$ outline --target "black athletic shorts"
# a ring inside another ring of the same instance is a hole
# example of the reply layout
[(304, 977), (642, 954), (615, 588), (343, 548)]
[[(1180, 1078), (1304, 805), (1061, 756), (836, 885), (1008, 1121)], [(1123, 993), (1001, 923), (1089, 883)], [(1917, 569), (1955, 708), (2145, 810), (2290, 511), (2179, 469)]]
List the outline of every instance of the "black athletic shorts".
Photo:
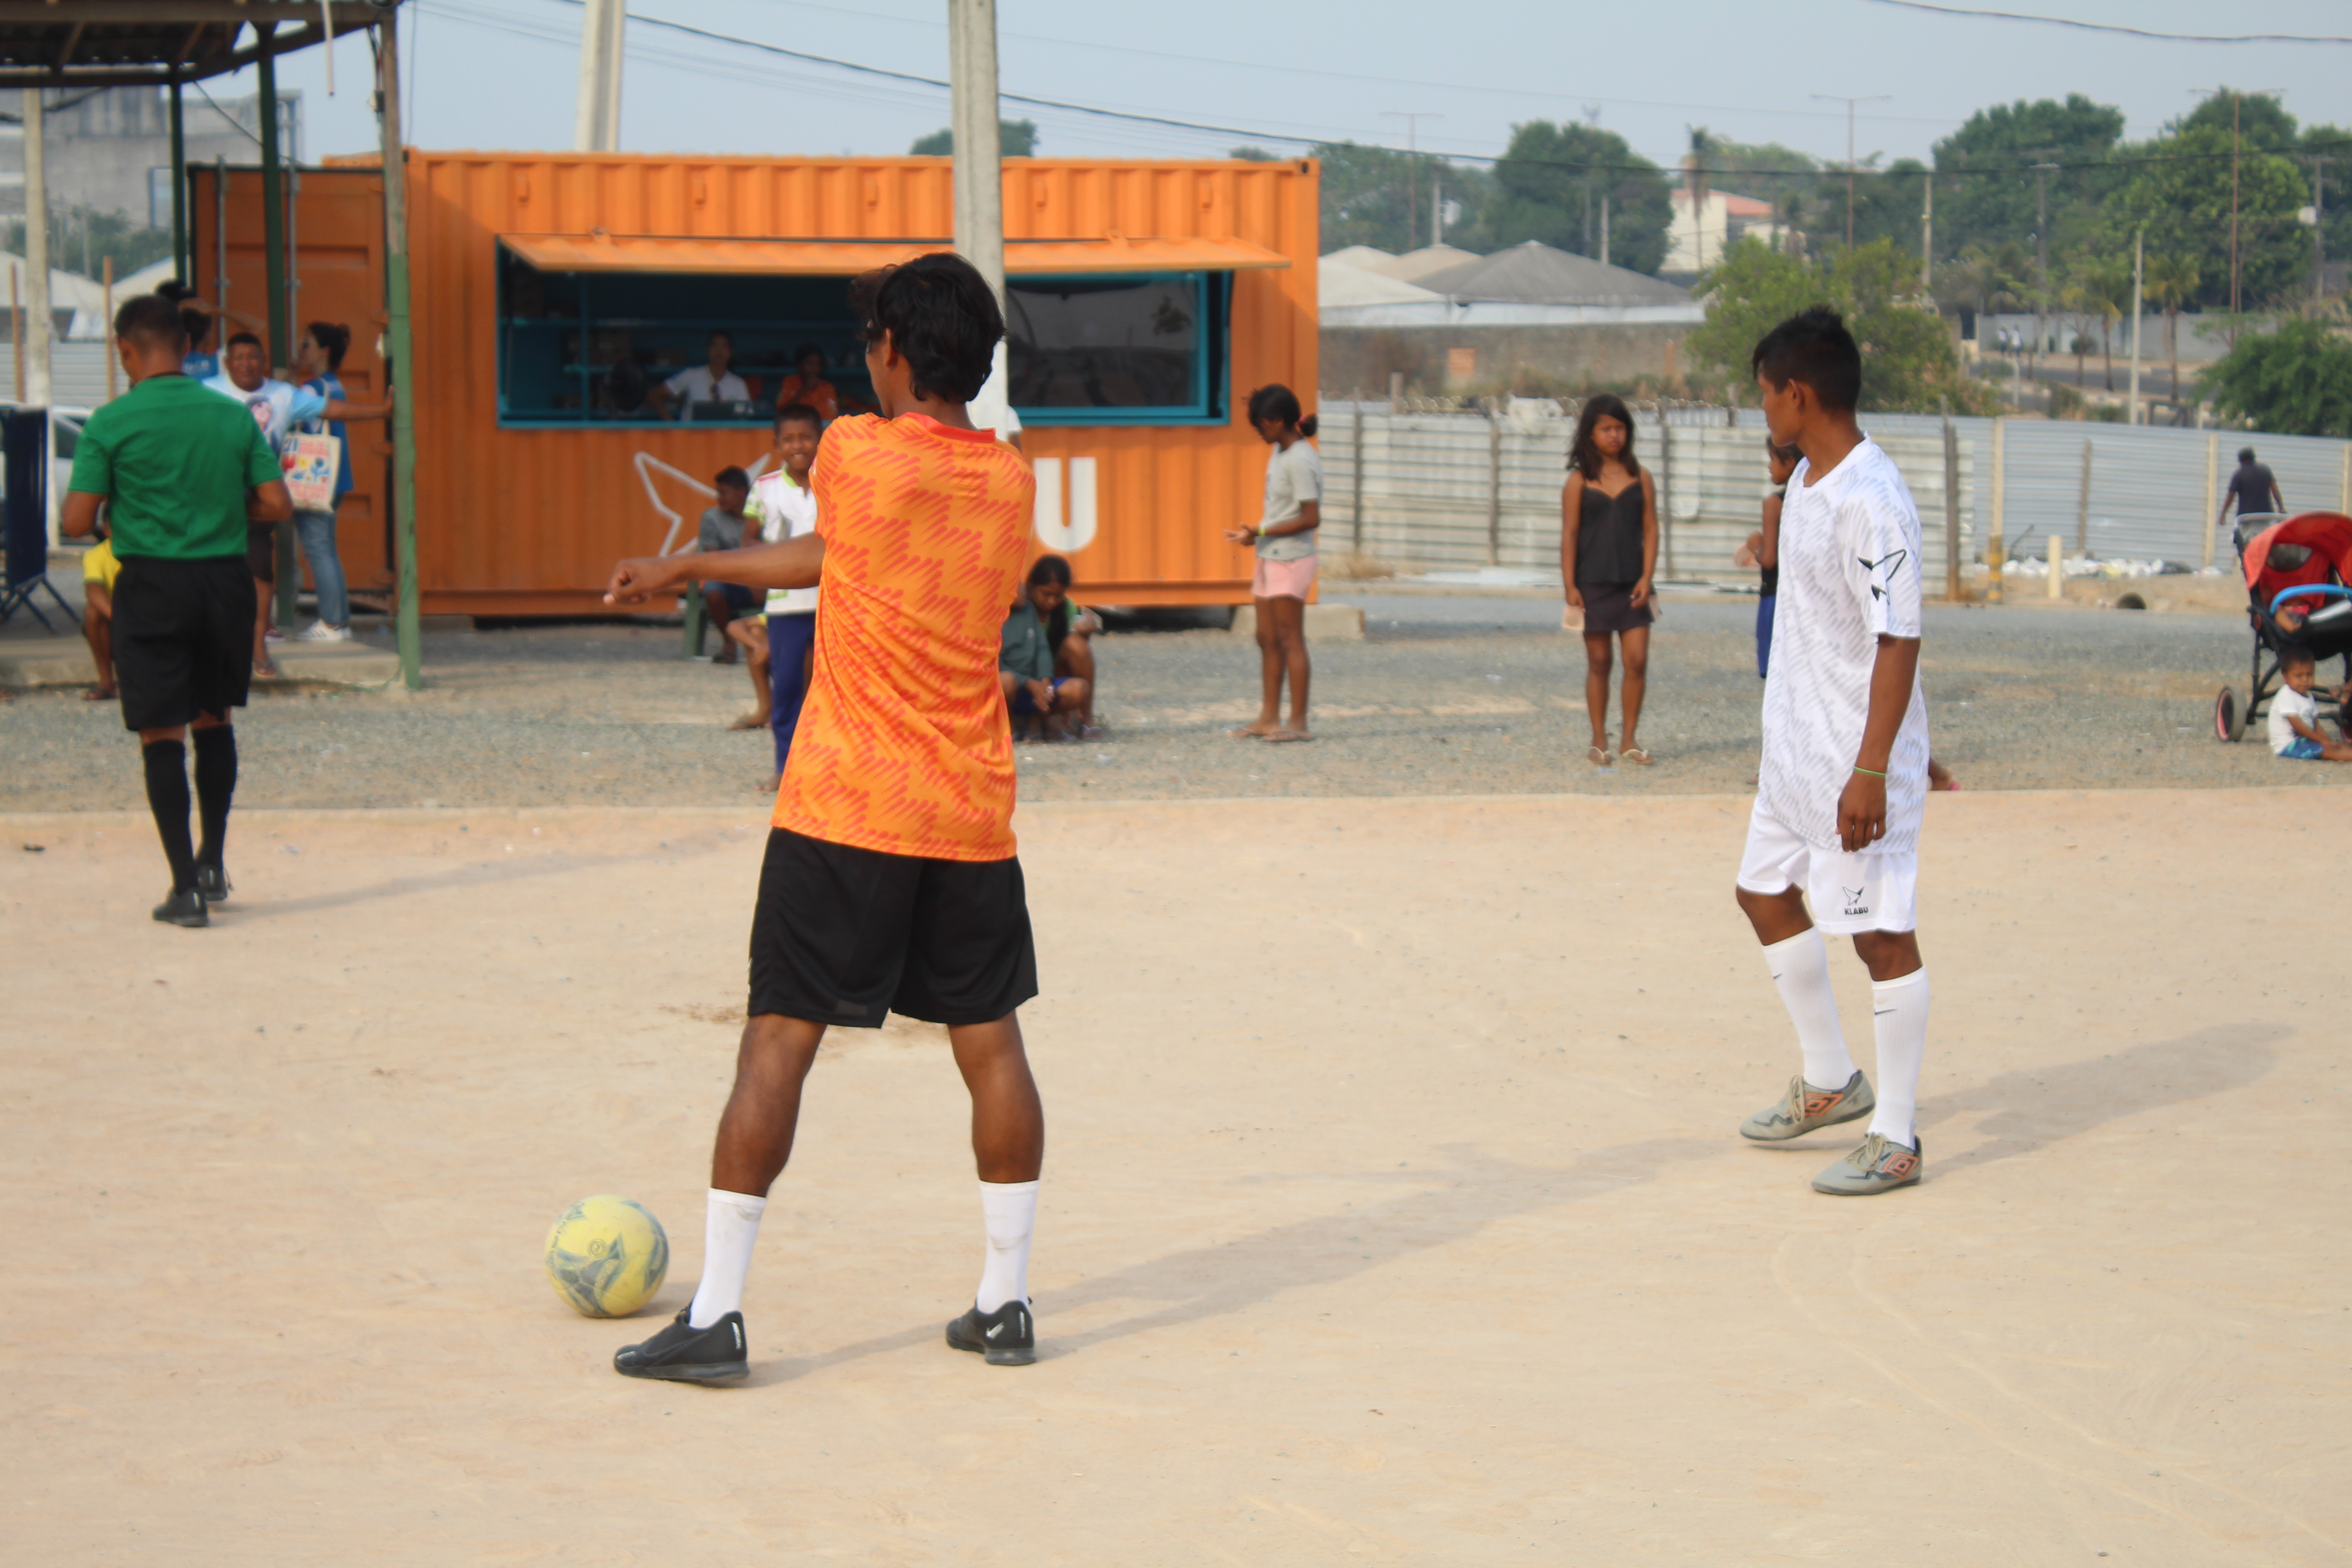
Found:
[(761, 874), (751, 942), (749, 1015), (773, 1014), (835, 1026), (879, 1028), (889, 1013), (950, 1026), (994, 1022), (1037, 994), (1036, 968), (1023, 876), (1017, 858), (980, 863), (919, 858), (844, 846), (772, 827)]
[(249, 523), (246, 561), (249, 575), (257, 581), (274, 584), (276, 581), (276, 524)]
[(200, 560), (124, 558), (114, 589), (112, 649), (125, 728), (133, 731), (186, 725), (202, 713), (220, 715), (247, 703), (250, 682), (257, 600), (254, 583), (243, 556)]

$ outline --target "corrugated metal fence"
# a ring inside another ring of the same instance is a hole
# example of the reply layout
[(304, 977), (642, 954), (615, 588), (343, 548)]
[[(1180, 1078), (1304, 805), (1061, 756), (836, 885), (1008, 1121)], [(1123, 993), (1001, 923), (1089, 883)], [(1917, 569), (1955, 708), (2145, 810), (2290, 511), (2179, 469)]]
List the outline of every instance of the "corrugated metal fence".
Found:
[[(2289, 510), (2352, 510), (2352, 442), (2273, 435), (2022, 419), (1952, 418), (1926, 416), (1878, 416), (1864, 424), (1904, 472), (1923, 518), (1928, 584), (1943, 583), (1949, 526), (1956, 521), (1962, 563), (1979, 562), (1996, 521), (2009, 558), (2041, 557), (2054, 532), (2069, 555), (2211, 564), (2212, 522), (2239, 448), (2251, 446), (2273, 470)], [(1573, 421), (1557, 403), (1519, 398), (1492, 411), (1391, 412), (1387, 403), (1322, 402), (1318, 441), (1326, 479), (1324, 548), (1358, 548), (1393, 564), (1435, 569), (1499, 566), (1556, 573), (1559, 563), (1559, 500)], [(1735, 576), (1732, 554), (1758, 523), (1767, 483), (1761, 414), (1754, 410), (1646, 406), (1636, 410), (1635, 453), (1654, 471), (1661, 494), (1661, 576), (1685, 579)], [(1956, 508), (1947, 512), (1948, 466)]]

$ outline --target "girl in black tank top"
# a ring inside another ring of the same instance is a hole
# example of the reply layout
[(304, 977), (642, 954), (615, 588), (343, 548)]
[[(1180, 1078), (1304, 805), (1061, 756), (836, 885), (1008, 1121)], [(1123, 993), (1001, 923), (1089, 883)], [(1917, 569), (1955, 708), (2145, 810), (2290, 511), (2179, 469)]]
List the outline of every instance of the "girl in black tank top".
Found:
[[(1629, 763), (1645, 766), (1654, 760), (1635, 738), (1645, 688), (1649, 627), (1654, 617), (1652, 585), (1658, 544), (1654, 484), (1633, 456), (1632, 413), (1617, 396), (1600, 394), (1585, 403), (1570, 449), (1570, 474), (1563, 489), (1561, 556), (1567, 622), (1580, 619), (1587, 653), (1586, 698), (1592, 735), (1587, 760), (1607, 769), (1620, 754)], [(1618, 752), (1610, 752), (1606, 725), (1613, 637), (1622, 647), (1626, 666), (1621, 690), (1623, 723)]]

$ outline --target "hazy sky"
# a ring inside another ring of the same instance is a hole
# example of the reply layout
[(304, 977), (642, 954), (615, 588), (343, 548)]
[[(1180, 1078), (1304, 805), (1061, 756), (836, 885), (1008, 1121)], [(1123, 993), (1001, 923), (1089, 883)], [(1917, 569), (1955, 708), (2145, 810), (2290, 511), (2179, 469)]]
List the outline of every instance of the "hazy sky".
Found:
[[(1859, 108), (1857, 152), (1918, 156), (1983, 104), (2080, 91), (2125, 110), (2131, 136), (2149, 134), (2216, 84), (2275, 90), (2302, 120), (2352, 122), (2352, 46), (2197, 45), (2147, 41), (1904, 11), (1870, 0), (1654, 0), (1610, 5), (1512, 0), (1265, 4), (1263, 0), (1189, 0), (1185, 5), (1000, 0), (1002, 90), (1225, 127), (1247, 135), (1141, 125), (1007, 101), (1004, 114), (1039, 122), (1042, 155), (1202, 156), (1245, 140), (1295, 151), (1276, 135), (1405, 144), (1406, 121), (1382, 111), (1420, 111), (1419, 145), (1449, 153), (1497, 154), (1516, 121), (1589, 113), (1661, 163), (1678, 158), (1693, 124), (1740, 141), (1778, 141), (1826, 159), (1844, 155), (1845, 110), (1811, 94), (1890, 94)], [(947, 93), (671, 34), (643, 24), (658, 17), (867, 66), (940, 79), (947, 71), (944, 0), (632, 0), (622, 122), (626, 151), (901, 154), (913, 138), (947, 123)], [(424, 0), (403, 7), (412, 143), (436, 148), (562, 149), (572, 142), (581, 7), (565, 0)], [(1963, 0), (1959, 3), (2189, 32), (2352, 33), (2352, 8), (2336, 0)], [(339, 46), (339, 94), (329, 100), (319, 51), (290, 59), (280, 81), (305, 89), (308, 156), (372, 147), (363, 42)]]

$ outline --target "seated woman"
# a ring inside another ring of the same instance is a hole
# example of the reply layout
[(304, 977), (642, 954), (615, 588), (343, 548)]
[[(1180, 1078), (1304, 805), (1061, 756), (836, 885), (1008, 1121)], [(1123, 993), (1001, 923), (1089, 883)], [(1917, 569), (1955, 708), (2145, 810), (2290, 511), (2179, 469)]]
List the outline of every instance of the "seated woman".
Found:
[(1094, 666), (1089, 639), (1100, 621), (1067, 599), (1072, 570), (1064, 557), (1047, 554), (1034, 563), (1021, 596), (1015, 600), (1002, 630), (1000, 655), (1000, 680), (1017, 731), (1026, 737), (1042, 733), (1045, 739), (1099, 739), (1102, 731), (1093, 721)]

